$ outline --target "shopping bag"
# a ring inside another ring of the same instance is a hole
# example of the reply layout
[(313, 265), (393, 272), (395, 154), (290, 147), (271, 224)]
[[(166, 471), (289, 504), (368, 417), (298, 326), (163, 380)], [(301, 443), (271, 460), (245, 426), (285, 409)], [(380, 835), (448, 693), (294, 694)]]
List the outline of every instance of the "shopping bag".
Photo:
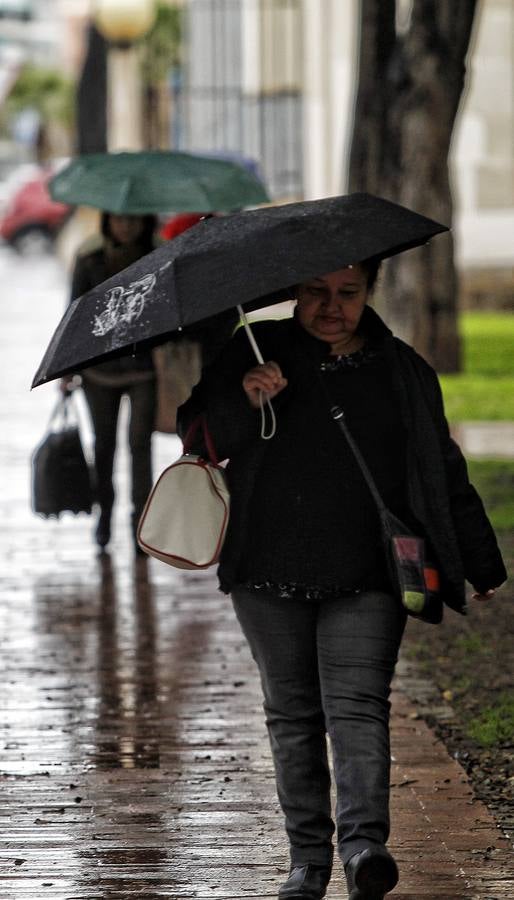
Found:
[(31, 495), (33, 511), (43, 517), (60, 516), (64, 511), (91, 513), (93, 501), (92, 477), (82, 446), (74, 402), (71, 393), (59, 399), (51, 415), (46, 434), (32, 454), (31, 463), (32, 486)]
[[(224, 469), (219, 465), (214, 448), (203, 419), (198, 419), (189, 430), (184, 441), (184, 453), (177, 461), (165, 469), (154, 486), (148, 498), (137, 528), (137, 539), (140, 547), (149, 555), (177, 568), (186, 569), (205, 569), (218, 562), (229, 521), (230, 499)], [(198, 426), (203, 428), (209, 456), (207, 460), (189, 452), (189, 447)]]
[(152, 353), (157, 380), (156, 412), (154, 430), (164, 433), (176, 433), (176, 413), (179, 406), (186, 402), (190, 395), (193, 387), (200, 379), (202, 363), (201, 346), (199, 342), (184, 339), (174, 342), (168, 342), (153, 349)]

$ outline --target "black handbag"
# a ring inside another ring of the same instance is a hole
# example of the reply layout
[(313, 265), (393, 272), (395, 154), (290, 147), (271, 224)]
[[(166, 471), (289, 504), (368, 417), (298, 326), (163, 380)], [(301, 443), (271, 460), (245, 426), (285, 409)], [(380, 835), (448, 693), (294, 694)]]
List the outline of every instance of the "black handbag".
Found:
[(330, 411), (332, 418), (339, 427), (355, 457), (376, 504), (381, 524), (381, 531), (389, 575), (393, 589), (409, 615), (433, 624), (438, 624), (443, 619), (443, 605), (440, 590), (440, 576), (436, 565), (430, 561), (425, 538), (414, 535), (410, 528), (393, 514), (384, 503), (369, 469), (344, 419), (344, 412), (338, 405), (332, 405)]
[(33, 452), (31, 462), (32, 484), (32, 510), (43, 517), (58, 516), (65, 511), (91, 513), (93, 501), (93, 488), (91, 472), (83, 450), (73, 398), (70, 393), (59, 399), (51, 415), (45, 436)]

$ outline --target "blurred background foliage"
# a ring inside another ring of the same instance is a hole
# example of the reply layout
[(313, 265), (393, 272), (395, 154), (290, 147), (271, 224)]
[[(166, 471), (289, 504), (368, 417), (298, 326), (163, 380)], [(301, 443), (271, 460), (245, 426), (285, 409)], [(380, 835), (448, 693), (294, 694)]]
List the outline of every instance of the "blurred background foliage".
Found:
[(141, 74), (144, 97), (143, 112), (145, 143), (148, 148), (168, 149), (170, 140), (172, 96), (169, 83), (181, 65), (182, 16), (180, 8), (159, 1), (156, 5), (156, 17), (153, 27), (141, 42)]
[(170, 70), (180, 65), (181, 61), (181, 12), (179, 8), (171, 6), (165, 3), (159, 2), (157, 6), (156, 18), (153, 27), (142, 42), (142, 72), (145, 85), (154, 85), (166, 79)]
[(25, 64), (22, 68), (18, 77), (2, 109), (2, 127), (8, 127), (14, 118), (28, 108), (35, 110), (40, 116), (42, 121), (55, 121), (69, 129), (73, 129), (75, 118), (75, 83), (73, 79), (67, 76), (57, 69), (45, 68), (31, 64)]

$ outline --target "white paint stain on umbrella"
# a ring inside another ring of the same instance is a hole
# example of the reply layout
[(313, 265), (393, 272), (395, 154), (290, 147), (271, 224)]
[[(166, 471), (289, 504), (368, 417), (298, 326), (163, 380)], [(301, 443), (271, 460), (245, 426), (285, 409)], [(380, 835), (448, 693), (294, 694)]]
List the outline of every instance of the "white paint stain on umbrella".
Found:
[(128, 287), (118, 286), (109, 289), (106, 294), (107, 303), (106, 307), (100, 315), (94, 316), (92, 332), (95, 337), (102, 337), (111, 331), (130, 325), (141, 316), (146, 304), (150, 297), (156, 282), (156, 275), (151, 273), (140, 279), (131, 283)]

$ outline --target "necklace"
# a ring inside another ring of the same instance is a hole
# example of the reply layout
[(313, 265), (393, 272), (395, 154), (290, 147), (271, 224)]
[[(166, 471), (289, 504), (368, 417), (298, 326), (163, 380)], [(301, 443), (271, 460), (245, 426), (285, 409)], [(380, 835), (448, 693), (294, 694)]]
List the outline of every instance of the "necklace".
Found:
[(356, 350), (352, 353), (332, 355), (321, 363), (320, 368), (321, 372), (333, 372), (345, 369), (354, 369), (366, 364), (376, 357), (377, 352), (370, 347), (366, 342), (360, 349)]

